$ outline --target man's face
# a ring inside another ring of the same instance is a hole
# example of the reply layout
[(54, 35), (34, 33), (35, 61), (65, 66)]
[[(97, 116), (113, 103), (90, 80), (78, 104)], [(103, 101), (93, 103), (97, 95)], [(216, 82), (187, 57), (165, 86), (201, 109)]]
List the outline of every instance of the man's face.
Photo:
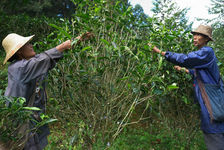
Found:
[(202, 46), (206, 45), (209, 40), (209, 38), (203, 35), (198, 33), (194, 33), (193, 37), (194, 45), (199, 48), (204, 47)]

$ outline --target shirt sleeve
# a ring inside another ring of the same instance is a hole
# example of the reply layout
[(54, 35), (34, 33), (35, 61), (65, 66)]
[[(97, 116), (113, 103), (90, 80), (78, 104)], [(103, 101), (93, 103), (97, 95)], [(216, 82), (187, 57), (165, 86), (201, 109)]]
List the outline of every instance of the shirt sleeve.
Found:
[(23, 78), (25, 82), (28, 82), (33, 79), (41, 75), (46, 73), (56, 65), (56, 61), (63, 57), (63, 54), (60, 52), (55, 48), (49, 50), (39, 54), (32, 58), (28, 60), (24, 60), (22, 65), (21, 70), (23, 73), (24, 78)]
[(175, 53), (167, 51), (165, 55), (166, 60), (174, 64), (178, 65), (182, 67), (191, 68), (204, 68), (208, 67), (211, 62), (214, 61), (214, 53), (212, 49), (210, 48), (201, 48), (200, 50), (191, 52), (187, 54), (177, 53)]
[(193, 78), (195, 74), (195, 70), (193, 69), (189, 69), (189, 73)]

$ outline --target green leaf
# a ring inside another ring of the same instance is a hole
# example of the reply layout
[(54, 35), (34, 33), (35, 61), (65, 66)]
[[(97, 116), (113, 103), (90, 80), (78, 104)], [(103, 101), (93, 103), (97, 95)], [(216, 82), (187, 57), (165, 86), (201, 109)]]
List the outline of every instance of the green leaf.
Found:
[(163, 61), (163, 57), (160, 56), (159, 61), (158, 71), (160, 69)]
[(45, 124), (57, 121), (59, 119), (49, 119), (43, 122), (45, 123)]
[(133, 7), (131, 6), (129, 6), (127, 10), (128, 13)]
[(102, 42), (109, 46), (110, 45), (108, 41), (104, 39), (100, 39)]
[(168, 90), (178, 89), (179, 87), (175, 84), (177, 83), (173, 83), (172, 85), (167, 86)]
[(99, 13), (101, 9), (101, 7), (96, 7), (95, 9), (95, 13)]
[(30, 110), (32, 110), (39, 111), (40, 109), (36, 107), (23, 107), (23, 109)]
[(83, 52), (87, 50), (93, 48), (90, 46), (86, 46), (88, 47), (85, 47), (80, 51)]
[(80, 40), (78, 39), (74, 39), (71, 44), (72, 46), (78, 42)]
[(115, 23), (116, 23), (116, 20), (113, 19), (109, 17), (106, 17), (106, 20), (111, 21)]
[(160, 77), (154, 76), (153, 76), (150, 81), (151, 82), (157, 82), (155, 81), (159, 82), (164, 83), (162, 79)]
[(60, 27), (55, 25), (56, 24), (48, 24), (51, 26), (57, 29), (67, 37), (70, 39), (71, 39), (71, 37), (67, 32), (63, 30), (64, 29)]
[(175, 38), (175, 36), (171, 35), (169, 35), (166, 37), (170, 40), (176, 39)]
[(126, 80), (130, 77), (127, 76), (125, 77), (124, 77), (118, 80), (121, 80), (119, 81)]

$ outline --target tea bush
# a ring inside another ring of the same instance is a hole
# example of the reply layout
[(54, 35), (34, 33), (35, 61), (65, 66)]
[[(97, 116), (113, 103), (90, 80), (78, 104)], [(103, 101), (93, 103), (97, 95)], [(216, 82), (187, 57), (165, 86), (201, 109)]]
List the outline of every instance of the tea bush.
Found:
[[(167, 119), (167, 110), (170, 114), (170, 119), (175, 118), (176, 122), (174, 121), (167, 125), (175, 127), (183, 124), (183, 128), (187, 128), (190, 124), (197, 125), (195, 121), (191, 120), (187, 123), (184, 118), (192, 116), (191, 112), (196, 113), (190, 106), (191, 92), (187, 89), (192, 86), (189, 83), (190, 77), (182, 74), (178, 74), (174, 71), (173, 66), (168, 63), (160, 56), (152, 53), (147, 43), (150, 42), (165, 50), (170, 46), (174, 52), (187, 52), (192, 48), (190, 32), (180, 27), (174, 30), (153, 18), (147, 18), (145, 26), (139, 25), (133, 15), (132, 8), (122, 4), (119, 0), (114, 7), (103, 1), (94, 1), (95, 3), (87, 1), (83, 1), (78, 10), (70, 20), (62, 19), (60, 25), (50, 24), (53, 27), (58, 29), (47, 37), (48, 46), (52, 46), (58, 44), (65, 39), (69, 39), (87, 31), (94, 33), (94, 38), (79, 45), (75, 44), (74, 48), (69, 52), (64, 54), (64, 58), (51, 73), (50, 78), (50, 95), (54, 98), (49, 102), (54, 106), (60, 109), (50, 108), (56, 110), (64, 122), (68, 121), (75, 125), (73, 127), (79, 129), (80, 122), (82, 125), (82, 132), (78, 131), (72, 137), (77, 137), (75, 143), (81, 143), (82, 148), (92, 147), (97, 141), (111, 142), (118, 136), (124, 127), (131, 124), (138, 123), (146, 119), (151, 122), (154, 116)], [(133, 114), (139, 105), (141, 108), (138, 115), (132, 123), (131, 119)], [(51, 38), (56, 36), (58, 38)]]
[[(26, 101), (25, 98), (20, 97), (18, 98), (7, 97), (3, 96), (1, 89), (0, 91), (0, 141), (0, 147), (1, 147), (3, 143), (8, 148), (13, 149), (17, 149), (18, 144), (20, 144), (24, 142), (25, 136), (28, 132), (37, 130), (40, 127), (46, 124), (57, 120), (55, 119), (51, 119), (46, 115), (42, 114), (41, 116), (42, 120), (41, 122), (38, 122), (32, 117), (33, 111), (38, 111), (41, 109), (34, 107), (25, 107), (24, 105)], [(20, 128), (25, 124), (30, 121), (33, 122), (32, 124), (36, 123), (26, 131), (26, 133), (21, 132)]]
[[(24, 101), (25, 103), (25, 99), (23, 98), (18, 98), (12, 99), (2, 96), (2, 91), (0, 91), (0, 112), (1, 110), (0, 116), (1, 120), (0, 129), (0, 141), (5, 142), (9, 141), (10, 140), (15, 140), (13, 141), (19, 140), (21, 135), (14, 135), (14, 134), (18, 127), (18, 125), (20, 125), (26, 122), (27, 119), (31, 119), (31, 117), (30, 117), (32, 113), (31, 111), (26, 111), (26, 110), (23, 106)], [(8, 106), (7, 108), (6, 104), (8, 101), (10, 104), (9, 108)]]

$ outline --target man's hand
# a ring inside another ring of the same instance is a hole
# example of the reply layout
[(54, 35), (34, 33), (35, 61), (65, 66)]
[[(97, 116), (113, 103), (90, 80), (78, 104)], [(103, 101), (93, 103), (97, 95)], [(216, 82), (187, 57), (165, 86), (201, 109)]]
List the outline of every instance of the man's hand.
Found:
[(61, 44), (57, 46), (56, 47), (57, 50), (61, 52), (62, 52), (67, 49), (70, 49), (71, 47), (71, 40), (68, 40), (66, 41)]
[(94, 34), (90, 32), (87, 32), (83, 34), (79, 36), (78, 36), (74, 39), (73, 37), (72, 40), (72, 44), (71, 42), (72, 49), (75, 44), (78, 44), (83, 41), (91, 39), (93, 36), (94, 38)]
[(178, 71), (181, 71), (181, 67), (179, 66), (174, 66), (174, 69)]
[(94, 34), (90, 32), (87, 32), (83, 34), (82, 35), (75, 38), (76, 39), (80, 42), (83, 41), (88, 40), (93, 37), (94, 37)]
[(189, 70), (183, 67), (178, 66), (174, 66), (174, 69), (178, 71), (182, 71), (186, 73), (189, 73)]
[(88, 40), (94, 37), (94, 34), (90, 32), (88, 32), (84, 33), (82, 36), (81, 34), (80, 41), (82, 41)]
[[(159, 53), (164, 56), (165, 54), (165, 52), (163, 52), (155, 46), (154, 45), (152, 49), (153, 51), (154, 52)], [(152, 47), (152, 44), (150, 43), (147, 44), (151, 47)]]

